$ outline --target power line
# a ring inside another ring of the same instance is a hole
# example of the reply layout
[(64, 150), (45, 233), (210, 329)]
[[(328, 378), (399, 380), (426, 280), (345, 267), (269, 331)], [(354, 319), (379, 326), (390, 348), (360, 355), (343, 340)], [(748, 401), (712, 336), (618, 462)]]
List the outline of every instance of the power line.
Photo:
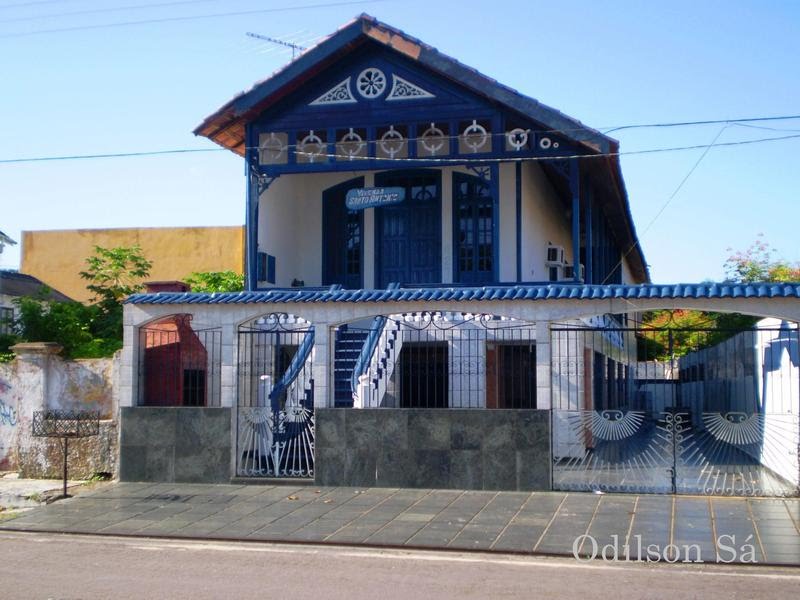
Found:
[(379, 2), (387, 2), (392, 0), (346, 0), (344, 1), (332, 2), (298, 6), (289, 6), (243, 11), (227, 12), (199, 15), (169, 17), (131, 21), (124, 21), (111, 23), (36, 30), (27, 32), (4, 34), (0, 35), (0, 39), (18, 38), (51, 33), (56, 33), (91, 30), (129, 26), (198, 20), (272, 13), (288, 12), (356, 5), (371, 4)]
[(21, 2), (12, 4), (4, 5), (0, 5), (0, 10), (12, 8), (27, 7), (38, 5), (60, 3), (66, 1), (68, 2), (72, 0), (37, 0), (39, 1), (27, 2)]
[(78, 155), (74, 155), (43, 157), (17, 158), (9, 159), (0, 159), (0, 164), (44, 162), (75, 160), (82, 160), (108, 158), (137, 157), (154, 156), (176, 154), (205, 153), (224, 151), (226, 149), (220, 148), (208, 148), (204, 149), (177, 149), (154, 151), (130, 152)]
[[(298, 154), (323, 158), (332, 158), (355, 163), (376, 160), (396, 162), (458, 164), (487, 164), (507, 162), (540, 162), (573, 159), (587, 159), (661, 153), (705, 149), (713, 147), (729, 147), (747, 145), (800, 138), (800, 134), (718, 143), (637, 150), (625, 152), (602, 153), (585, 155), (561, 155), (537, 157), (520, 157), (510, 156), (499, 158), (472, 158), (467, 156), (448, 158), (397, 158), (353, 157), (349, 155), (305, 152), (297, 152)], [(205, 148), (201, 149), (174, 149), (150, 151), (53, 156), (45, 157), (27, 157), (0, 159), (0, 164), (64, 161), (108, 158), (141, 157), (177, 154), (228, 152), (226, 148)], [(245, 150), (259, 150), (259, 147), (246, 147)]]
[(150, 8), (159, 8), (175, 6), (197, 4), (215, 2), (219, 2), (222, 0), (176, 0), (176, 1), (152, 3), (153, 4), (141, 4), (83, 10), (66, 12), (43, 14), (5, 19), (0, 20), (0, 23), (7, 23), (43, 20), (54, 18), (67, 17), (114, 12), (120, 12), (128, 10), (138, 10)]
[[(716, 144), (722, 133), (731, 126), (726, 123), (718, 132), (710, 144), (706, 147), (704, 151), (695, 162), (663, 205), (643, 230), (641, 234), (642, 237), (649, 231), (652, 226), (661, 216), (703, 160)], [(618, 264), (603, 280), (602, 284), (606, 284), (608, 280), (617, 269), (622, 267), (624, 261), (639, 244), (638, 239), (623, 254)]]
[(772, 121), (781, 120), (791, 120), (800, 119), (800, 115), (790, 115), (786, 116), (762, 117), (736, 119), (704, 120), (666, 123), (636, 124), (619, 126), (607, 129), (603, 133), (607, 134), (612, 132), (630, 129), (651, 128), (663, 128), (683, 126), (708, 125), (717, 124), (728, 124), (752, 122)]

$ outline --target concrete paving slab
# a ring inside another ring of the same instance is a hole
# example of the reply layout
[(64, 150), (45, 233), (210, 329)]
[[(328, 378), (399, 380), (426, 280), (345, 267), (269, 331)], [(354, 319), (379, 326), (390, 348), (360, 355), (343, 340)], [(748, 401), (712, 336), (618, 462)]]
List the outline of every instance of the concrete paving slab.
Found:
[[(74, 498), (38, 508), (0, 524), (0, 529), (200, 538), (365, 544), (377, 546), (410, 546), (571, 555), (576, 538), (588, 532), (599, 548), (610, 543), (628, 546), (633, 555), (654, 543), (661, 551), (670, 543), (700, 551), (702, 560), (715, 560), (719, 551), (716, 538), (724, 534), (752, 542), (758, 561), (800, 565), (800, 509), (797, 499), (714, 498), (544, 492), (535, 493), (449, 490), (420, 490), (389, 488), (347, 488), (281, 485), (121, 484), (115, 484)], [(582, 553), (593, 552), (592, 543), (584, 539)]]

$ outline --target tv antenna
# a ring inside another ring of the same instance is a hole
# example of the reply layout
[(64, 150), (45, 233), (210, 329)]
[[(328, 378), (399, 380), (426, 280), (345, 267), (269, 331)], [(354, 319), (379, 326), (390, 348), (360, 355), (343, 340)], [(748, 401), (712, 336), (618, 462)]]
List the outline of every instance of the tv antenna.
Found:
[(290, 48), (292, 49), (292, 60), (294, 60), (297, 51), (304, 51), (306, 47), (290, 42), (268, 36), (250, 32), (246, 32), (246, 35), (253, 38), (266, 41), (275, 44)]

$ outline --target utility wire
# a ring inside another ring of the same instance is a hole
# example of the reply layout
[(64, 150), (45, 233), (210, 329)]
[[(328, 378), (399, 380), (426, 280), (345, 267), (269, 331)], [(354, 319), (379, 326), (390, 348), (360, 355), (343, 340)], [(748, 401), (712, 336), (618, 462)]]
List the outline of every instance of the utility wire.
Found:
[(786, 116), (764, 117), (737, 119), (707, 120), (690, 121), (666, 123), (661, 123), (639, 124), (618, 126), (609, 129), (605, 129), (603, 133), (607, 134), (612, 132), (630, 129), (653, 128), (663, 128), (685, 126), (740, 123), (782, 120), (800, 119), (800, 115), (790, 115)]
[(25, 2), (20, 2), (12, 4), (0, 5), (0, 10), (12, 8), (27, 7), (38, 5), (60, 3), (66, 1), (68, 2), (72, 0), (37, 0), (39, 1)]
[[(625, 152), (590, 154), (561, 155), (534, 157), (520, 157), (510, 156), (498, 158), (477, 158), (466, 155), (461, 157), (445, 158), (400, 158), (352, 157), (348, 155), (304, 152), (297, 151), (297, 154), (319, 158), (332, 158), (353, 163), (375, 160), (397, 162), (459, 164), (487, 164), (507, 162), (532, 162), (555, 161), (569, 159), (587, 159), (684, 151), (717, 147), (730, 147), (800, 138), (800, 134), (793, 135), (718, 143), (637, 150)], [(199, 148), (197, 149), (174, 149), (151, 151), (36, 157), (27, 157), (0, 159), (0, 164), (7, 164), (109, 158), (154, 156), (176, 154), (227, 152), (227, 148)], [(259, 147), (245, 147), (245, 150), (259, 150)]]
[(80, 160), (110, 158), (135, 157), (155, 156), (175, 154), (207, 153), (224, 151), (224, 148), (208, 148), (204, 149), (178, 149), (153, 151), (114, 153), (60, 156), (23, 158), (4, 159), (0, 159), (0, 164), (43, 162), (47, 162), (67, 160)]
[[(642, 231), (638, 237), (643, 237), (664, 212), (706, 156), (715, 145), (726, 145), (724, 144), (717, 144), (717, 142), (724, 131), (731, 126), (726, 124), (717, 133), (713, 140), (705, 149), (689, 170), (669, 197), (656, 214)], [(610, 271), (601, 284), (602, 285), (606, 284), (611, 276), (616, 270), (621, 268), (625, 260), (630, 254), (641, 242), (637, 239), (623, 254), (615, 268)]]
[(48, 13), (36, 15), (31, 15), (0, 20), (0, 23), (6, 23), (44, 20), (55, 18), (67, 17), (114, 12), (120, 12), (130, 10), (138, 10), (152, 8), (159, 8), (215, 2), (219, 2), (222, 0), (175, 0), (175, 1), (146, 4), (140, 4), (82, 10), (56, 13)]
[(0, 39), (25, 37), (43, 34), (103, 29), (150, 24), (155, 24), (196, 20), (272, 13), (293, 12), (314, 9), (318, 9), (356, 5), (371, 4), (381, 2), (387, 2), (392, 0), (346, 0), (344, 1), (332, 2), (295, 6), (288, 6), (242, 11), (237, 11), (198, 15), (169, 17), (100, 24), (36, 30), (27, 32), (4, 34), (0, 35)]

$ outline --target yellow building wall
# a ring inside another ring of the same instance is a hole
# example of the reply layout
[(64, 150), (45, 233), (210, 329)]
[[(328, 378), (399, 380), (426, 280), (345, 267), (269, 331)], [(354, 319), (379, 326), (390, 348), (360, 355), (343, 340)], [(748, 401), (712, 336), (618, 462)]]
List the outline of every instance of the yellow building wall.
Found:
[(20, 271), (38, 278), (49, 286), (78, 301), (87, 302), (92, 295), (85, 288), (87, 282), (78, 273), (86, 268), (85, 260), (93, 253), (94, 245), (107, 248), (138, 245), (152, 265), (149, 281), (182, 280), (192, 272), (231, 270), (242, 274), (244, 261), (244, 228), (240, 226), (221, 227), (180, 227), (22, 231)]

